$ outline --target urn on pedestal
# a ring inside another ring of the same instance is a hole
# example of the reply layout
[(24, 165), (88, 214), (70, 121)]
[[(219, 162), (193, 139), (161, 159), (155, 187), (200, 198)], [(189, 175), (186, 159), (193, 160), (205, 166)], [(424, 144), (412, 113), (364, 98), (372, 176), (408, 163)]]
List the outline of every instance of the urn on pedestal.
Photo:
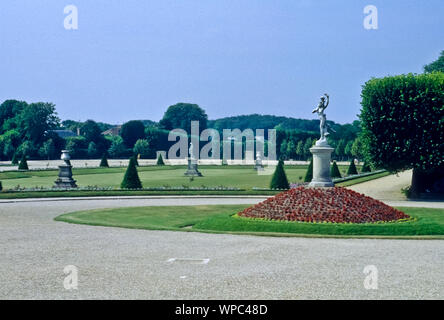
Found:
[(55, 182), (54, 188), (64, 188), (62, 189), (71, 188), (77, 188), (76, 182), (77, 181), (72, 178), (72, 166), (70, 162), (71, 157), (70, 159), (69, 151), (67, 150), (62, 150), (61, 160), (63, 160), (65, 164), (60, 165), (59, 168), (59, 174), (57, 179)]

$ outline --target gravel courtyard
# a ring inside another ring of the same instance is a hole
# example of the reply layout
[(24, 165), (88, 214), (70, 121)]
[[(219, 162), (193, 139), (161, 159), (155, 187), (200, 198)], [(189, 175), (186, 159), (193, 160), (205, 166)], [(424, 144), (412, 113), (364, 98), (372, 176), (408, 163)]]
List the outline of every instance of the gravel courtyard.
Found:
[[(158, 205), (235, 204), (259, 202), (261, 198), (219, 198), (143, 199), (138, 198), (116, 200), (108, 199), (32, 201), (4, 201), (0, 203), (0, 299), (76, 299), (80, 298), (117, 299), (355, 299), (442, 299), (444, 295), (444, 240), (384, 240), (285, 238), (137, 230), (79, 225), (52, 221), (58, 214), (77, 210), (112, 207)], [(78, 290), (65, 290), (63, 283), (65, 275), (63, 271), (68, 264), (78, 267)], [(378, 268), (378, 290), (364, 289), (364, 266), (373, 265)], [(190, 260), (186, 259), (210, 259), (206, 260)]]

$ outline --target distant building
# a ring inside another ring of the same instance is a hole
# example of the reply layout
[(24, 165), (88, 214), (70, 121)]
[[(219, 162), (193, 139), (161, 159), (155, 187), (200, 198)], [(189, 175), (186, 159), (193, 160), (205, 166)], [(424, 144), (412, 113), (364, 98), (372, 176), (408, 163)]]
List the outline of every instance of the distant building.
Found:
[(120, 125), (113, 127), (107, 130), (102, 132), (102, 135), (107, 135), (116, 136), (120, 135), (121, 130), (122, 126)]
[(70, 130), (48, 130), (48, 132), (53, 132), (57, 134), (60, 137), (65, 139), (69, 137), (77, 136), (77, 134)]

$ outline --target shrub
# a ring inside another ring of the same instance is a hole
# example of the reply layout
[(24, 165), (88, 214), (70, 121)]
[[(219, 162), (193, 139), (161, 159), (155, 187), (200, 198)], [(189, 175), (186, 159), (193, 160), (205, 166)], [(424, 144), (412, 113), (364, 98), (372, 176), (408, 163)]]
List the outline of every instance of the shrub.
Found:
[(313, 159), (311, 159), (308, 167), (306, 173), (304, 180), (304, 182), (311, 182), (313, 178)]
[(161, 166), (165, 165), (164, 160), (163, 162), (163, 158), (161, 154), (159, 154), (159, 156), (157, 160), (157, 165)]
[(129, 161), (129, 164), (122, 182), (121, 184), (121, 188), (130, 189), (138, 189), (142, 188), (142, 184), (138, 175), (138, 174), (135, 161), (136, 161), (136, 157), (131, 157)]
[(363, 144), (366, 155), (374, 166), (394, 172), (413, 169), (411, 193), (416, 196), (428, 189), (432, 189), (434, 184), (444, 177), (444, 147), (443, 138), (444, 124), (442, 120), (444, 116), (444, 73), (436, 72), (416, 75), (412, 74), (395, 76), (369, 80), (364, 86), (361, 94), (362, 98), (362, 108), (360, 116), (362, 126)]
[(138, 154), (139, 154), (141, 159), (148, 159), (151, 152), (149, 144), (147, 140), (145, 139), (138, 139), (135, 144), (133, 148), (133, 153), (137, 155)]
[(333, 163), (330, 170), (330, 174), (331, 178), (340, 178), (342, 177), (339, 169), (337, 165), (336, 161), (333, 161)]
[(26, 155), (23, 155), (19, 164), (18, 169), (21, 170), (29, 170), (26, 158)]
[(2, 188), (2, 182), (0, 180), (0, 191), (4, 190)]
[(108, 161), (107, 160), (107, 156), (105, 152), (102, 156), (101, 161), (99, 166), (102, 167), (109, 167)]
[(280, 159), (271, 180), (270, 187), (272, 189), (289, 189), (289, 184), (284, 168), (284, 162)]
[(361, 170), (361, 173), (364, 173), (371, 172), (371, 168), (367, 161), (366, 162), (365, 161)]
[(351, 159), (350, 164), (347, 171), (347, 175), (354, 175), (358, 174), (356, 167), (354, 163), (354, 160), (352, 160)]
[(137, 155), (133, 155), (133, 157), (132, 157), (134, 160), (136, 166), (139, 166)]

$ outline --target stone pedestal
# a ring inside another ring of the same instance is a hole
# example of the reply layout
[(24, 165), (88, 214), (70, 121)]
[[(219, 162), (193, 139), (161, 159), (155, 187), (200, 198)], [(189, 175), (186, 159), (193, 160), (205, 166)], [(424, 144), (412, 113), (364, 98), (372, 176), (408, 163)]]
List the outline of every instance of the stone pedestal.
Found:
[(188, 158), (188, 167), (186, 173), (185, 171), (185, 176), (202, 176), (202, 175), (198, 170), (198, 166), (197, 159)]
[(64, 160), (64, 164), (59, 166), (59, 173), (58, 178), (55, 182), (54, 188), (77, 188), (76, 182), (77, 181), (72, 178), (72, 166), (70, 163), (70, 158), (69, 154), (67, 150), (62, 150), (62, 154), (61, 159)]
[(334, 149), (329, 146), (326, 142), (322, 141), (318, 141), (314, 147), (310, 148), (310, 151), (313, 155), (313, 178), (308, 187), (334, 187), (334, 184), (330, 176), (330, 166), (331, 154)]

